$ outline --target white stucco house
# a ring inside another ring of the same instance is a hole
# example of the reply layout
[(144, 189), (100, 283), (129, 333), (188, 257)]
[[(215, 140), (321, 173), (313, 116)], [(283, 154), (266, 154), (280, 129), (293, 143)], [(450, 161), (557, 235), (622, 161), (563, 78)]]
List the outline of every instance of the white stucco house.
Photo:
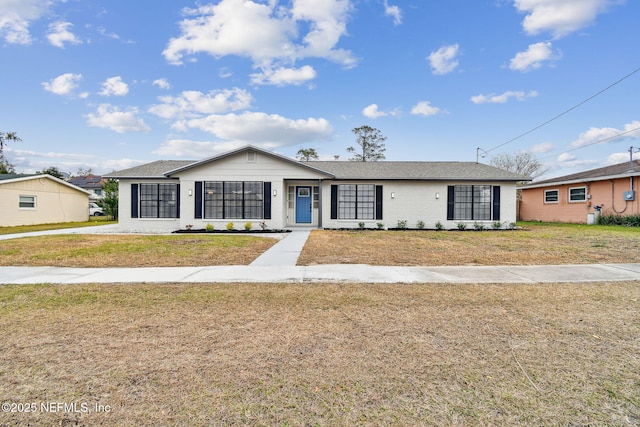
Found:
[(394, 228), (403, 220), (408, 228), (415, 228), (420, 220), (428, 228), (435, 228), (438, 222), (446, 229), (457, 228), (460, 222), (470, 226), (480, 223), (491, 229), (498, 221), (505, 227), (516, 222), (516, 183), (529, 178), (490, 166), (473, 162), (406, 162), (298, 161), (251, 145), (225, 153), (199, 161), (157, 161), (106, 175), (119, 181), (119, 222), (121, 228), (133, 231), (172, 231), (188, 228), (200, 229), (211, 223), (219, 231), (232, 221), (238, 230), (250, 221), (256, 230), (262, 222), (268, 229), (282, 229), (300, 226), (318, 228), (359, 228), (363, 223), (366, 228)]

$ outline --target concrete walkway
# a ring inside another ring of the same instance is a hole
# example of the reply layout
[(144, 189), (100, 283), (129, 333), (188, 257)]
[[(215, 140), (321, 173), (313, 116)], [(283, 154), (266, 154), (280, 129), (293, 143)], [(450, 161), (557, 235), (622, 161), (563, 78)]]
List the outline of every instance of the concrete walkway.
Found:
[[(466, 266), (410, 267), (357, 265), (346, 264), (330, 265), (296, 266), (297, 259), (310, 233), (309, 228), (290, 232), (248, 266), (162, 267), (115, 268), (17, 267), (0, 267), (0, 284), (27, 284), (50, 283), (68, 284), (89, 283), (214, 283), (218, 282), (233, 283), (308, 283), (331, 282), (358, 283), (527, 283), (640, 281), (640, 263), (624, 264), (600, 264), (537, 266)], [(72, 233), (118, 233), (117, 225), (102, 226), (0, 236), (0, 240), (38, 235)]]

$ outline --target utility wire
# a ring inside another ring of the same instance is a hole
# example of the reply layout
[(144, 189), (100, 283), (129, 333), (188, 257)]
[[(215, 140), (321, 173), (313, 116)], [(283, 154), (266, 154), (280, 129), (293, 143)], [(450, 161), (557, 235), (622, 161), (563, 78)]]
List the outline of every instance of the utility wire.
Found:
[[(589, 143), (579, 147), (573, 148), (575, 149), (566, 150), (560, 153), (561, 154), (567, 153), (581, 149), (604, 142), (615, 139), (623, 135), (634, 132), (640, 130), (640, 127), (636, 127), (636, 128), (625, 131), (612, 136)], [(539, 158), (538, 160), (542, 160), (548, 158), (557, 156), (554, 154), (552, 154), (547, 156)]]
[(578, 108), (589, 101), (610, 89), (621, 82), (639, 72), (640, 71), (640, 67), (630, 73), (626, 75), (610, 85), (584, 100), (561, 113), (557, 115), (537, 126), (497, 146), (486, 151), (488, 153), (504, 146), (531, 133), (563, 116), (572, 111)]

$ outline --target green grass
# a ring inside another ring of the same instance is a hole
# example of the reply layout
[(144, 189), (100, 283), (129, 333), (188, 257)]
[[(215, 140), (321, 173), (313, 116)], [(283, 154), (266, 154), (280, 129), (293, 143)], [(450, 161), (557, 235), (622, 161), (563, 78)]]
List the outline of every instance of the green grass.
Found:
[(83, 227), (101, 225), (114, 224), (118, 221), (111, 220), (104, 216), (102, 217), (90, 217), (89, 221), (85, 222), (76, 222), (56, 223), (48, 224), (30, 225), (6, 227), (0, 227), (0, 235), (9, 234), (17, 234), (30, 232), (43, 231), (62, 229)]

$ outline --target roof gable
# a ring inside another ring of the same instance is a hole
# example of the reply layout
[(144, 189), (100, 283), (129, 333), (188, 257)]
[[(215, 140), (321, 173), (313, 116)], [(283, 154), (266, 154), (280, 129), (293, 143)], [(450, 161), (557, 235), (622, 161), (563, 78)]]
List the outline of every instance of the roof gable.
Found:
[(251, 152), (251, 151), (274, 158), (287, 163), (296, 167), (300, 167), (318, 172), (325, 175), (330, 176), (327, 172), (305, 162), (300, 162), (285, 156), (250, 145), (248, 145), (235, 150), (234, 150), (199, 161), (195, 162), (170, 170), (165, 173), (166, 176), (170, 176), (187, 170), (205, 165), (243, 153)]
[(51, 175), (47, 174), (35, 174), (31, 175), (12, 174), (0, 175), (0, 185), (5, 184), (32, 180), (39, 179), (48, 179), (53, 181), (57, 183), (68, 187), (80, 192), (90, 195), (91, 193), (81, 188)]

